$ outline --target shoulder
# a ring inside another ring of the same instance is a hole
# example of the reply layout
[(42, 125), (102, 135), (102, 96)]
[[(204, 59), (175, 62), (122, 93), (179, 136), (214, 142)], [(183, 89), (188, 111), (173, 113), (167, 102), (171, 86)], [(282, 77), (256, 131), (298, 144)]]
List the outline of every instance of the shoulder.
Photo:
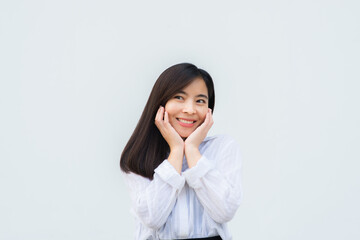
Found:
[(209, 136), (204, 139), (200, 146), (201, 149), (205, 150), (220, 151), (220, 152), (226, 150), (239, 150), (240, 148), (238, 143), (232, 136), (225, 134), (218, 134), (220, 135)]
[(202, 143), (202, 144), (207, 145), (220, 145), (224, 146), (229, 145), (233, 145), (233, 144), (237, 145), (237, 141), (231, 136), (226, 134), (218, 134), (220, 135), (209, 136), (204, 139)]
[(123, 179), (127, 184), (127, 185), (132, 186), (136, 185), (138, 186), (142, 185), (146, 185), (150, 183), (150, 181), (149, 179), (135, 173), (131, 172), (126, 173), (122, 171), (121, 170), (121, 174)]
[[(238, 143), (232, 136), (226, 135), (217, 135), (213, 136), (206, 137), (202, 143), (199, 148), (202, 155), (206, 157), (210, 161), (214, 162), (217, 166), (223, 169), (227, 168), (227, 166), (231, 166), (234, 168), (241, 166), (242, 156), (240, 148)], [(227, 165), (230, 164), (232, 165)]]

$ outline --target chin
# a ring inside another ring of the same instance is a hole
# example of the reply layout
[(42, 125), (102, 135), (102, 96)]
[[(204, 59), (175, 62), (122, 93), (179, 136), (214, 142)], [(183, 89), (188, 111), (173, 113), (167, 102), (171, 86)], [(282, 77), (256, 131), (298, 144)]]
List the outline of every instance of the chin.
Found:
[(189, 131), (191, 132), (178, 132), (178, 133), (182, 138), (186, 138), (190, 136), (194, 131)]
[(181, 138), (182, 136), (183, 139), (188, 137), (190, 134), (179, 134)]

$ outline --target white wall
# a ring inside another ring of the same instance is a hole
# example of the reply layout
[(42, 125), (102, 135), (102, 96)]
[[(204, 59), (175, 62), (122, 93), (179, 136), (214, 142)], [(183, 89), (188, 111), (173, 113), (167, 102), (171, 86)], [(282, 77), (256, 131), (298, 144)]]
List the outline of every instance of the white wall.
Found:
[(68, 0), (60, 1), (2, 1), (0, 6), (0, 239), (12, 240), (93, 239), (132, 239), (134, 228), (129, 211), (129, 198), (119, 170), (119, 157), (140, 115), (155, 80), (164, 69), (178, 62), (191, 62), (208, 71), (214, 77), (217, 101), (214, 114), (215, 124), (211, 133), (227, 133), (233, 135), (241, 145), (244, 157), (244, 200), (234, 219), (228, 224), (235, 239), (268, 239), (272, 240), (303, 239), (360, 239), (360, 178), (359, 174), (360, 118), (359, 109), (360, 3), (354, 0), (334, 1), (268, 1), (264, 0), (246, 1), (118, 1), (111, 0), (95, 1)]

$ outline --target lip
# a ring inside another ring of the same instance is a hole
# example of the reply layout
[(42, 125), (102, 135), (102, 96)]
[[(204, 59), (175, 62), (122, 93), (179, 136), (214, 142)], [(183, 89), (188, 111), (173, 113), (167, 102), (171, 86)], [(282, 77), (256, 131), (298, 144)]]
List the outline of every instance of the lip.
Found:
[[(176, 118), (176, 119), (179, 124), (180, 125), (184, 127), (193, 127), (195, 125), (196, 121), (197, 120), (182, 118)], [(179, 119), (187, 121), (193, 121), (193, 123), (185, 123), (180, 121)]]

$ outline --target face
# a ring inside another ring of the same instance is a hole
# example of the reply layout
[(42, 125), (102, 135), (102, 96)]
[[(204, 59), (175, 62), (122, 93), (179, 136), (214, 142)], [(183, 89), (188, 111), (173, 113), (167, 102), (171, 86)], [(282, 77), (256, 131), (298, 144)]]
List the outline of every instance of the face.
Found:
[(165, 105), (165, 110), (168, 114), (170, 123), (182, 138), (187, 138), (196, 128), (202, 124), (205, 119), (208, 108), (208, 91), (205, 83), (202, 78), (197, 78), (183, 89), (172, 97)]

